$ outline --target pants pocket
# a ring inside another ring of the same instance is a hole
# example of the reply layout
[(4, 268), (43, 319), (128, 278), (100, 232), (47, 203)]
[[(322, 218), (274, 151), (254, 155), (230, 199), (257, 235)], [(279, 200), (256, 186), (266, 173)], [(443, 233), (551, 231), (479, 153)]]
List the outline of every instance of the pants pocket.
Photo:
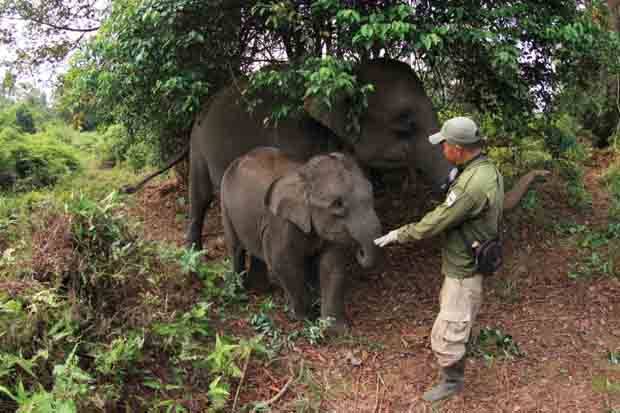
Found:
[(466, 321), (443, 321), (447, 324), (444, 335), (444, 340), (449, 343), (456, 344), (466, 344), (469, 338), (470, 333), (471, 329), (471, 323)]
[(470, 336), (472, 323), (465, 321), (451, 321), (438, 318), (433, 327), (431, 335), (431, 346), (440, 366), (445, 367), (453, 364), (464, 357), (466, 352), (466, 346)]

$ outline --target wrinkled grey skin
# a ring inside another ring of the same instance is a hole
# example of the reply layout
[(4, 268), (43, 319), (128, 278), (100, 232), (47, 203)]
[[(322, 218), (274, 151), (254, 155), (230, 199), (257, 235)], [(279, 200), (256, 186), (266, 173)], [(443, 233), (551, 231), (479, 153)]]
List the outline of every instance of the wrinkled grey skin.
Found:
[(346, 132), (346, 113), (349, 103), (345, 100), (336, 103), (328, 114), (323, 112), (310, 102), (306, 102), (307, 115), (302, 118), (279, 122), (277, 126), (264, 124), (274, 105), (274, 99), (267, 93), (261, 95), (263, 101), (251, 114), (247, 112), (239, 90), (243, 85), (234, 85), (220, 92), (198, 116), (192, 131), (189, 148), (163, 169), (151, 175), (134, 187), (126, 188), (125, 192), (133, 192), (153, 177), (172, 166), (190, 152), (190, 221), (187, 237), (189, 245), (201, 246), (203, 224), (206, 212), (218, 188), (225, 169), (235, 158), (259, 146), (271, 146), (279, 148), (292, 158), (304, 161), (314, 155), (335, 148), (352, 153), (362, 165), (383, 169), (410, 168), (421, 172), (435, 188), (444, 184), (453, 166), (442, 155), (440, 147), (431, 145), (427, 137), (439, 129), (437, 118), (421, 83), (408, 64), (388, 59), (377, 59), (361, 64), (357, 73), (362, 84), (372, 83), (376, 89), (369, 98), (367, 111), (360, 118), (361, 136), (357, 139)]
[[(235, 271), (240, 273), (246, 269), (244, 260), (246, 253), (256, 261), (266, 262), (270, 279), (282, 286), (295, 319), (307, 318), (310, 301), (304, 284), (318, 271), (321, 299), (321, 318), (333, 317), (335, 322), (332, 328), (339, 333), (346, 329), (344, 305), (345, 279), (348, 250), (355, 247), (357, 260), (364, 269), (375, 264), (379, 250), (372, 241), (381, 234), (381, 225), (374, 209), (372, 186), (355, 162), (341, 153), (333, 153), (315, 156), (305, 163), (294, 161), (278, 148), (263, 147), (255, 149), (232, 162), (223, 176), (220, 197), (223, 223), (226, 241)], [(261, 276), (250, 272), (249, 278)]]

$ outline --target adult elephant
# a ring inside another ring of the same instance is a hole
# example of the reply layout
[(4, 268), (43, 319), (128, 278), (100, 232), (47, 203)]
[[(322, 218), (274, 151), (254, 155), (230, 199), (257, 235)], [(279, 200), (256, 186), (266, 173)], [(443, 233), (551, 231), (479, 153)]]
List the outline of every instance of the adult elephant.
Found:
[[(387, 169), (408, 167), (420, 171), (435, 188), (445, 185), (453, 167), (442, 155), (440, 147), (429, 144), (427, 137), (439, 129), (437, 117), (420, 80), (408, 64), (390, 59), (377, 59), (364, 62), (357, 67), (356, 74), (362, 84), (373, 83), (375, 90), (368, 98), (368, 109), (360, 116), (360, 136), (352, 136), (346, 132), (346, 113), (349, 103), (345, 98), (335, 103), (330, 112), (322, 112), (314, 105), (306, 105), (307, 112), (301, 117), (266, 125), (264, 120), (269, 117), (277, 99), (266, 90), (260, 96), (260, 102), (250, 114), (243, 102), (242, 85), (235, 84), (219, 92), (197, 117), (192, 129), (189, 146), (164, 168), (150, 175), (133, 187), (125, 187), (125, 192), (134, 192), (152, 178), (168, 169), (189, 154), (190, 162), (190, 222), (187, 234), (187, 244), (202, 248), (202, 230), (206, 212), (218, 189), (225, 169), (236, 158), (259, 146), (279, 147), (287, 156), (302, 161), (333, 148), (349, 152), (364, 166)], [(513, 197), (520, 198), (521, 192)]]
[[(307, 318), (311, 298), (306, 289), (306, 282), (315, 277), (319, 280), (321, 303), (321, 318), (334, 318), (332, 328), (338, 332), (346, 330), (345, 309), (346, 266), (349, 249), (355, 248), (357, 261), (364, 268), (370, 267), (377, 261), (378, 249), (373, 242), (381, 233), (381, 225), (374, 208), (372, 186), (356, 163), (349, 157), (335, 152), (314, 156), (305, 163), (293, 161), (278, 148), (261, 147), (235, 159), (226, 170), (221, 183), (221, 205), (223, 226), (228, 249), (233, 261), (233, 271), (240, 273), (245, 270), (246, 253), (254, 259), (266, 264), (270, 278), (284, 289), (293, 317), (299, 320)], [(263, 273), (253, 271), (251, 266), (248, 277), (252, 283), (267, 283)]]

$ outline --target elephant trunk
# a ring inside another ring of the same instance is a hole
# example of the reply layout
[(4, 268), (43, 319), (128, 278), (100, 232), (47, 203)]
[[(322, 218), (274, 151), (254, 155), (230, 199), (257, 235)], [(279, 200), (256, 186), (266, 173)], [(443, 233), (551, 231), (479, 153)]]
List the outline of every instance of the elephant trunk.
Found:
[(380, 250), (374, 243), (374, 239), (378, 238), (381, 234), (381, 224), (376, 214), (373, 210), (372, 213), (367, 214), (362, 225), (357, 225), (353, 231), (351, 232), (358, 245), (356, 253), (356, 259), (362, 268), (369, 268), (375, 265), (379, 256)]
[(356, 253), (356, 259), (360, 265), (364, 268), (370, 268), (374, 265), (377, 260), (378, 251), (376, 246), (365, 245), (359, 247)]
[(511, 190), (505, 194), (504, 201), (504, 211), (509, 211), (513, 209), (517, 205), (524, 195), (528, 190), (532, 182), (534, 181), (536, 177), (543, 177), (549, 175), (549, 171), (543, 170), (534, 170), (521, 177)]

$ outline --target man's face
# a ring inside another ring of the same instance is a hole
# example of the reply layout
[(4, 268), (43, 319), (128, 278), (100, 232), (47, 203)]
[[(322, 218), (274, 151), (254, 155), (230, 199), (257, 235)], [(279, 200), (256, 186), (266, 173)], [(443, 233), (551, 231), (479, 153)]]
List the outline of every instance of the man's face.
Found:
[(463, 151), (461, 147), (457, 145), (451, 144), (444, 140), (441, 144), (444, 157), (450, 162), (456, 165), (462, 164), (462, 155)]

